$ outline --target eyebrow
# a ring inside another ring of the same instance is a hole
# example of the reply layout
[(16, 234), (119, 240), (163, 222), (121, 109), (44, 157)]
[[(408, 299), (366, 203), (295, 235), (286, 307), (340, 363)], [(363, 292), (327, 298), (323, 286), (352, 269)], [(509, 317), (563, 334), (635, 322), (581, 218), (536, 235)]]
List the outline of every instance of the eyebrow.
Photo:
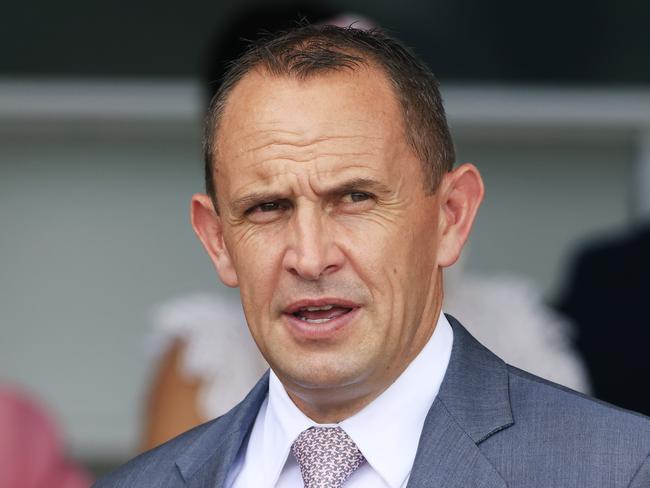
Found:
[[(392, 192), (390, 188), (381, 182), (368, 178), (359, 177), (348, 180), (334, 186), (320, 193), (326, 197), (337, 196), (356, 191), (370, 192), (380, 195), (386, 195)], [(241, 212), (261, 203), (282, 200), (286, 200), (288, 197), (286, 193), (276, 192), (252, 192), (234, 200), (229, 206), (233, 213)]]
[(327, 195), (339, 195), (355, 191), (366, 191), (382, 195), (386, 195), (391, 192), (390, 188), (384, 184), (376, 180), (368, 178), (358, 177), (360, 178), (355, 178), (345, 181), (331, 189), (324, 192)]

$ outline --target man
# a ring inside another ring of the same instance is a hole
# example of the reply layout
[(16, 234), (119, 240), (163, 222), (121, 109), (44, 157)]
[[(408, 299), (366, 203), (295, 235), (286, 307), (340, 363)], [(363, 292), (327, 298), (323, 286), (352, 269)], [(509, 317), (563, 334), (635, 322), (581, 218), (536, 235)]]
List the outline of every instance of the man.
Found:
[(255, 45), (231, 68), (211, 107), (205, 138), (207, 194), (192, 197), (192, 223), (225, 285), (239, 288), (250, 331), (271, 369), (237, 408), (141, 456), (97, 484), (121, 487), (265, 487), (498, 487), (650, 487), (650, 421), (644, 417), (604, 405), (508, 366), (476, 342), (456, 320), (441, 313), (443, 268), (455, 263), (467, 238), (484, 192), (478, 169), (467, 163), (453, 169), (454, 153), (435, 79), (427, 69), (397, 42), (379, 33), (332, 27), (305, 26)]

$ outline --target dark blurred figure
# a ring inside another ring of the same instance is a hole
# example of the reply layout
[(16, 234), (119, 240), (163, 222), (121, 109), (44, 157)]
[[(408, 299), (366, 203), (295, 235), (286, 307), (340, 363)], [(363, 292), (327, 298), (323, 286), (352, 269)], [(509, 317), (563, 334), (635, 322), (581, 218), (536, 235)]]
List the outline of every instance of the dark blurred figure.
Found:
[(650, 415), (650, 318), (648, 311), (650, 264), (650, 223), (623, 235), (590, 244), (579, 252), (574, 262), (564, 294), (558, 302), (558, 309), (573, 320), (577, 328), (576, 345), (584, 357), (591, 376), (593, 391), (596, 397), (622, 407)]

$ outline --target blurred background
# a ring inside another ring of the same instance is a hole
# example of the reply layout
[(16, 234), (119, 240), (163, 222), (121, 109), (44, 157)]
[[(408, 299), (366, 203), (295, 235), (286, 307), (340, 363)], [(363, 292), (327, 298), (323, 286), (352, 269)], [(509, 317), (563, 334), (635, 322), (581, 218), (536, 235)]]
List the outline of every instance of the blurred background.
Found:
[[(236, 300), (236, 293), (222, 286), (188, 225), (189, 197), (204, 188), (200, 141), (207, 71), (222, 60), (211, 59), (210, 48), (242, 12), (261, 9), (259, 2), (157, 1), (106, 2), (29, 0), (3, 4), (0, 34), (0, 381), (21, 387), (48, 409), (62, 431), (69, 455), (96, 473), (130, 458), (138, 450), (147, 387), (156, 368), (151, 344), (152, 310), (162, 302), (197, 290)], [(485, 178), (487, 193), (464, 263), (464, 273), (485, 276), (515, 276), (534, 287), (547, 305), (564, 314), (576, 330), (573, 339), (589, 370), (594, 394), (612, 402), (607, 389), (625, 381), (623, 376), (611, 372), (617, 363), (647, 352), (647, 315), (635, 314), (646, 297), (649, 241), (646, 228), (650, 212), (650, 2), (629, 0), (554, 1), (404, 0), (397, 2), (349, 0), (321, 3), (334, 12), (360, 14), (378, 23), (416, 50), (439, 78), (460, 161), (474, 161)], [(619, 402), (630, 408), (646, 408), (638, 392)], [(598, 333), (589, 339), (585, 330)]]

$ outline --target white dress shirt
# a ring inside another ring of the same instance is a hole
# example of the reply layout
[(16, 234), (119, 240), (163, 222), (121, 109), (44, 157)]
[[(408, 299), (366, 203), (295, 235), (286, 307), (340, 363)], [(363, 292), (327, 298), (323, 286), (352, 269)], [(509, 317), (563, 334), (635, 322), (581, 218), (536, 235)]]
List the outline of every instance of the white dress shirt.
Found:
[[(425, 418), (439, 390), (450, 359), (453, 340), (453, 331), (445, 316), (441, 313), (434, 332), (427, 344), (395, 382), (378, 397), (358, 413), (338, 424), (352, 439), (366, 458), (366, 462), (352, 474), (345, 484), (346, 488), (373, 487), (399, 488), (405, 486), (409, 478)], [(291, 446), (301, 432), (313, 426), (332, 426), (318, 424), (303, 414), (292, 401), (276, 375), (270, 371), (269, 392), (259, 411), (247, 442), (242, 447), (228, 475), (226, 486), (233, 488), (267, 487), (282, 488), (299, 488), (304, 486), (298, 464), (291, 452)]]

